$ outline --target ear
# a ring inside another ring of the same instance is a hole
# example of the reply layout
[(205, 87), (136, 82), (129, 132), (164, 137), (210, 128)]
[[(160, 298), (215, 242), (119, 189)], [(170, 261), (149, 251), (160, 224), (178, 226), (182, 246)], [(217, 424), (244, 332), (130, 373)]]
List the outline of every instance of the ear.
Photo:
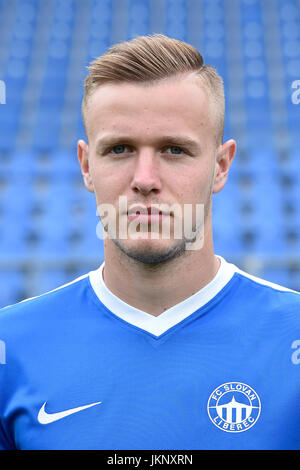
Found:
[(83, 176), (84, 182), (85, 185), (88, 190), (89, 191), (93, 193), (94, 189), (91, 176), (90, 173), (89, 165), (88, 152), (88, 144), (83, 140), (79, 140), (77, 144), (77, 154), (81, 168), (81, 172)]
[(222, 190), (226, 182), (229, 170), (233, 160), (236, 150), (236, 142), (232, 139), (227, 141), (223, 144), (218, 147), (216, 157), (216, 164), (214, 181), (213, 188), (213, 193), (217, 193)]

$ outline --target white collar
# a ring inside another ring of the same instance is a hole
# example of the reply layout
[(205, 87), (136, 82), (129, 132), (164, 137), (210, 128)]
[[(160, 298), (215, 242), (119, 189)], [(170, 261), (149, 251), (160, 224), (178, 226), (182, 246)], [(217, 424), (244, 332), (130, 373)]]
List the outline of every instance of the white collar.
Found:
[(116, 296), (108, 289), (103, 280), (103, 269), (105, 264), (104, 261), (99, 268), (89, 273), (89, 276), (92, 287), (100, 301), (113, 313), (127, 322), (151, 333), (158, 336), (177, 324), (203, 306), (219, 293), (224, 286), (230, 281), (236, 270), (235, 265), (228, 263), (222, 256), (217, 256), (221, 261), (219, 269), (215, 277), (204, 287), (188, 298), (168, 309), (156, 317), (148, 313), (138, 309), (126, 303)]

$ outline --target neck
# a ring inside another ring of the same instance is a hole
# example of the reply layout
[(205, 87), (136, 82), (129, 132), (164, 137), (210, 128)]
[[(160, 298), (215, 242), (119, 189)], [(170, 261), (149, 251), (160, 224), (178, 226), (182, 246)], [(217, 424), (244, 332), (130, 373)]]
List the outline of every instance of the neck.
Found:
[(212, 241), (206, 238), (206, 243), (201, 250), (185, 251), (182, 255), (151, 268), (125, 254), (111, 241), (105, 245), (105, 265), (103, 275), (106, 286), (112, 293), (131, 306), (155, 316), (159, 315), (168, 309), (191, 296), (204, 287), (216, 276), (220, 263), (213, 251)]

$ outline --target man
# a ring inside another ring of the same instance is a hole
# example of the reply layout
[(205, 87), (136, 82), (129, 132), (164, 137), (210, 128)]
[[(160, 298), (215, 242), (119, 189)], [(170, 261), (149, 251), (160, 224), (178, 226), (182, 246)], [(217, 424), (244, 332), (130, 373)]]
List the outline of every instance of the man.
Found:
[(8, 449), (300, 449), (299, 302), (299, 293), (251, 276), (214, 254), (211, 213), (212, 195), (223, 189), (236, 149), (233, 139), (223, 143), (224, 101), (222, 80), (212, 67), (203, 65), (201, 54), (190, 45), (161, 35), (135, 38), (115, 46), (90, 65), (82, 108), (88, 142), (78, 141), (78, 156), (86, 188), (94, 194), (103, 225), (105, 260), (99, 269), (51, 292), (3, 309), (0, 315), (0, 336), (6, 348), (6, 361), (0, 367), (0, 446)]

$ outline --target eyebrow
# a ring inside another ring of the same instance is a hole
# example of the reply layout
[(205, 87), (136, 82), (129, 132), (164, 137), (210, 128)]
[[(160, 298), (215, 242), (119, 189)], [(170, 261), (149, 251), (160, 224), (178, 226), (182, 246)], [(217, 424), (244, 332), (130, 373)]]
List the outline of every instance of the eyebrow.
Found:
[[(200, 151), (200, 145), (196, 141), (192, 139), (187, 137), (167, 135), (156, 140), (159, 146), (166, 145), (171, 145), (183, 147), (188, 148), (192, 151)], [(109, 136), (105, 136), (97, 141), (96, 146), (96, 151), (100, 152), (105, 149), (118, 143), (122, 143), (130, 145), (134, 145), (135, 139), (131, 137), (124, 135), (113, 135)]]

